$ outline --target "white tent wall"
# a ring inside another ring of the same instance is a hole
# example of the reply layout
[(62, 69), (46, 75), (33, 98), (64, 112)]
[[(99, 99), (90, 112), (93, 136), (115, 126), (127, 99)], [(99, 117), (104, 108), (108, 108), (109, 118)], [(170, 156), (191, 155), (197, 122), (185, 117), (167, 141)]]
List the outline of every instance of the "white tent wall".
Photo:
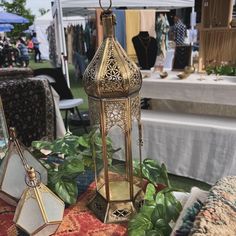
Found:
[(34, 31), (35, 31), (37, 35), (37, 39), (38, 39), (40, 43), (39, 47), (41, 54), (42, 59), (44, 59), (48, 60), (49, 58), (49, 45), (47, 37), (47, 29), (50, 24), (51, 24), (52, 20), (53, 20), (51, 10), (44, 15), (36, 18), (34, 22)]

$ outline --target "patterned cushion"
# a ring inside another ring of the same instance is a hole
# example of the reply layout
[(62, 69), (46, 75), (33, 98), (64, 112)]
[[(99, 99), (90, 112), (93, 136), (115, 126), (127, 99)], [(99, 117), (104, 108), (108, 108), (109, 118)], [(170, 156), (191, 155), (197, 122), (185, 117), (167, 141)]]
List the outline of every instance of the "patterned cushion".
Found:
[(217, 182), (212, 188), (209, 193), (207, 200), (204, 205), (202, 209), (197, 216), (192, 229), (190, 235), (196, 236), (211, 235), (218, 235), (231, 236), (236, 235), (236, 176), (232, 177), (226, 177)]
[(29, 68), (1, 68), (0, 71), (0, 76), (1, 80), (10, 79), (21, 79), (33, 77), (33, 70)]

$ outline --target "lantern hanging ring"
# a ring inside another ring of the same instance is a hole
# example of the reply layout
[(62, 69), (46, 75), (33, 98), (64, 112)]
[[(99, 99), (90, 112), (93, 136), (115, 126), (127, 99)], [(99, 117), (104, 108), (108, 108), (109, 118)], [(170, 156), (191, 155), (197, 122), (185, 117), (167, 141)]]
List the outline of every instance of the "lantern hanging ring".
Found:
[(112, 0), (110, 0), (110, 4), (108, 8), (107, 9), (103, 9), (105, 8), (103, 7), (101, 2), (103, 1), (99, 0), (99, 4), (102, 10), (105, 11), (109, 11), (111, 9), (112, 5)]

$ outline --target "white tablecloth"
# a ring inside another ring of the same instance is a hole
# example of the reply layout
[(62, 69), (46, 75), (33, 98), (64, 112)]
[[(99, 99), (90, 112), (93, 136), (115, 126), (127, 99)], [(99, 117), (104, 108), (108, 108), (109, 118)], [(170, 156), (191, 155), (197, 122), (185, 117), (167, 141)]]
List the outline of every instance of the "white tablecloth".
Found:
[(236, 119), (207, 116), (199, 116), (187, 114), (168, 113), (153, 111), (142, 111), (143, 135), (143, 140), (144, 144), (143, 149), (143, 158), (150, 158), (155, 159), (166, 164), (169, 172), (177, 175), (189, 177), (203, 181), (212, 184), (222, 177), (229, 175), (236, 175)]
[(202, 76), (206, 79), (202, 81), (199, 80), (200, 76), (199, 74), (194, 74), (190, 75), (187, 79), (181, 80), (177, 77), (178, 72), (168, 71), (169, 75), (167, 78), (163, 79), (160, 78), (158, 73), (152, 73), (149, 71), (142, 72), (148, 74), (150, 78), (144, 78), (142, 87), (141, 92), (142, 97), (158, 99), (176, 100), (181, 101), (193, 102), (213, 104), (236, 105), (236, 77), (230, 76), (222, 76), (223, 80), (215, 81), (215, 75), (207, 76), (208, 75)]

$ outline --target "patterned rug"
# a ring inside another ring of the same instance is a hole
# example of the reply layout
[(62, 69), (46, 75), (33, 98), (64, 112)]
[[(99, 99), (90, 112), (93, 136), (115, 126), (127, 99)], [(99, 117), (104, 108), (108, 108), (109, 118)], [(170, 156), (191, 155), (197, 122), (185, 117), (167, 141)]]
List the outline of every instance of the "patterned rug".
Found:
[[(87, 191), (79, 198), (77, 204), (66, 209), (65, 212), (63, 221), (57, 231), (55, 236), (127, 236), (127, 229), (126, 225), (110, 224), (104, 224), (94, 216), (92, 212), (88, 210), (86, 206), (89, 201), (93, 196), (95, 192), (95, 187), (94, 183), (89, 186)], [(12, 220), (14, 215), (15, 208), (7, 204), (0, 200), (0, 236), (21, 236), (26, 235), (18, 232)]]

